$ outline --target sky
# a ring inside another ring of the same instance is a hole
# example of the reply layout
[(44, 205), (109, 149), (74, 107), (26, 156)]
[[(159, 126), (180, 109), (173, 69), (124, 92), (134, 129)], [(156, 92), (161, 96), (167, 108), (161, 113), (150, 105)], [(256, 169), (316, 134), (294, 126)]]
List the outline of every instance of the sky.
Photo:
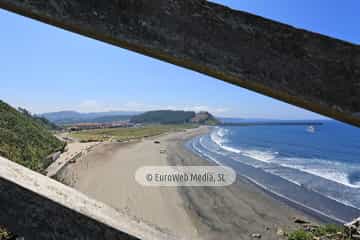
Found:
[[(16, 107), (21, 106), (34, 113), (39, 113), (66, 110), (74, 110), (82, 112), (93, 112), (117, 110), (132, 111), (143, 111), (159, 109), (191, 110), (198, 111), (202, 110), (209, 111), (218, 116), (228, 117), (281, 119), (319, 119), (324, 117), (316, 114), (198, 73), (91, 39), (50, 26), (0, 9), (0, 28), (2, 33), (0, 40), (0, 99)], [(301, 28), (321, 33), (359, 44), (360, 40), (359, 15), (357, 11), (360, 7), (360, 1), (356, 0), (339, 1), (323, 0), (304, 0), (300, 1), (284, 0), (220, 0), (214, 1), (237, 9), (246, 11)]]

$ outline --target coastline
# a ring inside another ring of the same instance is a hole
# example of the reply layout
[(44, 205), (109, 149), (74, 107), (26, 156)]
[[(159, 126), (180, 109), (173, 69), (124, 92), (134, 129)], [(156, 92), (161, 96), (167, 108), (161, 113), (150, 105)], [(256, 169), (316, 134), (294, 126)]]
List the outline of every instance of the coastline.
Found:
[[(230, 186), (222, 187), (179, 187), (178, 189), (186, 205), (186, 209), (203, 239), (252, 239), (251, 234), (258, 233), (265, 239), (277, 239), (282, 238), (277, 233), (280, 229), (285, 232), (293, 230), (300, 226), (294, 223), (294, 219), (299, 218), (315, 224), (319, 223), (318, 220), (313, 218), (300, 209), (300, 211), (278, 199), (257, 185), (241, 177), (237, 177), (236, 182)], [(177, 136), (172, 138), (168, 147), (169, 155), (168, 159), (169, 165), (217, 165), (216, 163), (200, 157), (185, 147), (185, 142), (194, 137), (208, 133), (209, 129), (207, 131), (185, 136)]]
[(269, 195), (281, 202), (286, 204), (289, 206), (298, 210), (322, 223), (333, 223), (341, 225), (359, 216), (360, 210), (352, 206), (345, 204), (340, 201), (324, 195), (311, 188), (304, 187), (303, 185), (290, 181), (282, 177), (245, 163), (248, 161), (253, 161), (250, 158), (244, 162), (235, 160), (235, 162), (232, 158), (221, 156), (223, 155), (209, 152), (204, 148), (200, 147), (202, 141), (207, 141), (200, 138), (204, 137), (197, 137), (190, 140), (185, 144), (189, 151), (206, 159), (211, 162), (213, 158), (216, 158), (216, 162), (221, 165), (224, 165), (233, 168), (237, 173), (239, 177), (265, 192)]
[[(211, 165), (215, 164), (194, 154), (185, 147), (184, 143), (193, 137), (205, 134), (211, 129), (204, 126), (196, 129), (191, 129), (181, 132), (175, 132), (142, 140), (136, 143), (107, 143), (96, 146), (88, 153), (73, 164), (68, 165), (62, 170), (60, 180), (80, 191), (117, 209), (136, 219), (179, 237), (187, 239), (252, 239), (251, 234), (261, 234), (264, 239), (279, 239), (278, 230), (291, 231), (299, 226), (293, 222), (295, 218), (307, 219), (316, 224), (314, 219), (307, 218), (303, 213), (274, 198), (253, 184), (239, 177), (232, 186), (222, 187), (145, 187), (138, 184), (134, 178), (135, 171), (141, 166), (190, 165)], [(155, 140), (161, 144), (154, 144)], [(160, 151), (166, 150), (165, 154)]]
[[(160, 135), (143, 139), (137, 142), (124, 143), (110, 142), (98, 145), (76, 162), (65, 167), (57, 177), (58, 180), (76, 189), (97, 200), (101, 201), (119, 211), (138, 221), (151, 226), (165, 233), (176, 236), (180, 239), (199, 239), (197, 232), (184, 208), (182, 199), (176, 188), (152, 187), (145, 187), (138, 184), (135, 179), (135, 173), (138, 168), (145, 166), (167, 166), (167, 154), (159, 153), (167, 147), (167, 139), (174, 135), (182, 134), (185, 132), (172, 132), (165, 135)], [(159, 140), (159, 144), (153, 143)]]

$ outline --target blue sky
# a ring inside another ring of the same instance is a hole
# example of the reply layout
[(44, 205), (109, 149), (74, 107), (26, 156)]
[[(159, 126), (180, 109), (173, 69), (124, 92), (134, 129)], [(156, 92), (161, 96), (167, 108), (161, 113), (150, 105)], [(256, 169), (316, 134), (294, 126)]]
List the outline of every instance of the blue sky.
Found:
[[(64, 110), (75, 110), (83, 112), (118, 110), (134, 110), (143, 111), (155, 109), (165, 109), (208, 110), (219, 116), (251, 118), (302, 119), (317, 119), (321, 116), (281, 102), (188, 70), (103, 43), (46, 25), (8, 12), (0, 10), (0, 27), (2, 34), (0, 41), (1, 50), (0, 65), (0, 77), (1, 85), (0, 98), (14, 106), (22, 106), (35, 113)], [(262, 0), (221, 0), (217, 1), (233, 8), (247, 11), (292, 25), (360, 44), (360, 29), (358, 25), (360, 21), (357, 11), (360, 7), (360, 2), (356, 0), (346, 2), (323, 0), (312, 1), (308, 0), (297, 1), (283, 0), (274, 1)]]

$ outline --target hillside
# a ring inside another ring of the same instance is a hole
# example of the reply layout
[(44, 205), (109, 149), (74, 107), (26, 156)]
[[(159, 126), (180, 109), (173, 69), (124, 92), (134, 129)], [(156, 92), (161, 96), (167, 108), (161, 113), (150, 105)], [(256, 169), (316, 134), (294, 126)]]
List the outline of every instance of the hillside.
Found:
[(49, 125), (43, 123), (43, 121), (32, 117), (28, 112), (23, 110), (19, 111), (13, 108), (4, 102), (0, 100), (0, 155), (32, 169), (37, 171), (41, 171), (45, 169), (49, 163), (44, 159), (51, 153), (60, 150), (64, 147), (64, 143), (54, 137), (48, 129)]
[(47, 119), (43, 117), (36, 116), (32, 116), (33, 119), (42, 125), (49, 130), (60, 130), (63, 128), (59, 126), (54, 123), (53, 123)]
[(52, 122), (45, 118), (40, 116), (34, 115), (33, 115), (28, 111), (27, 110), (22, 108), (18, 108), (18, 111), (27, 116), (31, 118), (49, 130), (61, 130), (61, 127)]
[(132, 117), (130, 121), (133, 123), (149, 123), (172, 124), (181, 124), (185, 123), (204, 124), (217, 124), (218, 120), (209, 113), (207, 112), (202, 112), (196, 113), (192, 111), (183, 111), (163, 110), (159, 110), (157, 111), (151, 111)]

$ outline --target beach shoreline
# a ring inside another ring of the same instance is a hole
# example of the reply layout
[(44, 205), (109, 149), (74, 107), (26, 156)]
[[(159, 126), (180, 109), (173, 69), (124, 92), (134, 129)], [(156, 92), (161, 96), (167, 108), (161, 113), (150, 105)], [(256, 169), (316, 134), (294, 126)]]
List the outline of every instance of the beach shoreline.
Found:
[[(186, 148), (190, 151), (212, 162), (214, 161), (218, 164), (233, 168), (237, 173), (238, 177), (246, 181), (265, 192), (273, 198), (298, 210), (322, 223), (332, 223), (341, 225), (359, 216), (359, 210), (355, 207), (346, 204), (336, 199), (329, 197), (325, 194), (305, 185), (294, 182), (285, 177), (273, 173), (274, 166), (267, 166), (269, 171), (259, 163), (263, 164), (262, 162), (256, 163), (257, 161), (252, 158), (239, 154), (234, 155), (228, 154), (226, 147), (226, 153), (221, 152), (221, 144), (215, 142), (213, 146), (213, 132), (210, 136), (200, 136), (189, 140), (186, 144)], [(321, 181), (314, 179), (315, 183)]]
[[(110, 206), (135, 218), (139, 221), (149, 224), (163, 231), (185, 239), (252, 239), (251, 234), (259, 234), (265, 239), (279, 239), (278, 230), (290, 231), (300, 227), (293, 222), (295, 218), (307, 219), (315, 223), (316, 221), (305, 216), (303, 212), (299, 211), (272, 197), (254, 185), (240, 178), (230, 187), (145, 187), (140, 185), (135, 181), (134, 174), (137, 169), (144, 166), (191, 165), (213, 165), (215, 164), (198, 156), (185, 147), (185, 142), (194, 137), (208, 133), (210, 128), (202, 125), (202, 127), (179, 132), (169, 133), (165, 135), (144, 139), (136, 143), (121, 144), (117, 143), (105, 143), (96, 146), (78, 161), (65, 167), (58, 179), (86, 194), (109, 205)], [(156, 140), (160, 144), (155, 144)]]
[[(282, 237), (277, 234), (280, 230), (288, 232), (298, 228), (300, 226), (294, 223), (294, 219), (303, 219), (314, 224), (319, 224), (318, 219), (313, 218), (300, 209), (297, 209), (272, 195), (257, 185), (238, 175), (236, 182), (230, 186), (222, 187), (179, 187), (178, 190), (183, 198), (184, 202), (188, 203), (186, 209), (203, 239), (252, 239), (251, 235), (255, 233), (260, 235), (266, 239), (278, 239)], [(185, 136), (177, 136), (171, 139), (171, 142), (168, 147), (169, 155), (168, 159), (169, 165), (200, 165), (198, 166), (219, 165), (213, 161), (202, 158), (185, 147), (186, 142), (195, 137), (209, 133), (210, 129)]]

